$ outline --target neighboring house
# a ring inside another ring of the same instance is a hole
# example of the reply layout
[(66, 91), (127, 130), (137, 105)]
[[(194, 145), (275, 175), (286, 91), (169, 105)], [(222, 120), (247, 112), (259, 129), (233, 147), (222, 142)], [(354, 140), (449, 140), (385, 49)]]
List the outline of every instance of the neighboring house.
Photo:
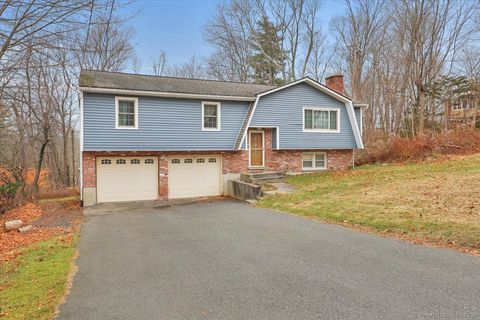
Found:
[(280, 171), (296, 173), (324, 170), (346, 169), (353, 164), (353, 150), (363, 148), (361, 133), (362, 105), (355, 104), (343, 94), (343, 76), (337, 75), (327, 78), (327, 87), (307, 77), (280, 87), (253, 84), (93, 71), (83, 70), (80, 77), (81, 105), (81, 187), (84, 206), (102, 202), (178, 198), (222, 195), (227, 194), (227, 181), (249, 171)]
[(447, 123), (447, 128), (454, 128), (459, 126), (480, 127), (480, 97), (477, 92), (472, 91), (458, 94), (449, 99), (444, 99), (445, 111), (445, 119)]

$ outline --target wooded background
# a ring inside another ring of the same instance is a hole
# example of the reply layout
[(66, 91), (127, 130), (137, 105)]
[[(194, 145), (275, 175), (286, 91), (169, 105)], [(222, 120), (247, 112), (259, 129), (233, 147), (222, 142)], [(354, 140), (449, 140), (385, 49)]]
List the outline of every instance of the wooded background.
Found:
[[(329, 28), (323, 30), (321, 20), (322, 2), (306, 0), (235, 0), (219, 4), (202, 29), (204, 40), (215, 49), (209, 57), (192, 56), (189, 61), (178, 65), (170, 65), (167, 54), (163, 51), (149, 61), (141, 61), (135, 52), (134, 16), (120, 15), (121, 7), (131, 4), (112, 0), (35, 0), (21, 1), (5, 0), (0, 5), (0, 178), (3, 197), (37, 195), (42, 168), (48, 173), (52, 189), (78, 185), (78, 119), (78, 77), (81, 69), (138, 72), (146, 67), (154, 75), (274, 84), (279, 85), (307, 76), (320, 81), (330, 74), (341, 73), (345, 76), (347, 94), (357, 101), (368, 103), (363, 122), (366, 134), (373, 131), (413, 137), (427, 130), (448, 130), (444, 120), (445, 104), (453, 95), (467, 93), (477, 97), (476, 108), (480, 108), (480, 2), (473, 0), (346, 0), (345, 12), (329, 21)], [(29, 169), (32, 175), (31, 183), (26, 183)]]

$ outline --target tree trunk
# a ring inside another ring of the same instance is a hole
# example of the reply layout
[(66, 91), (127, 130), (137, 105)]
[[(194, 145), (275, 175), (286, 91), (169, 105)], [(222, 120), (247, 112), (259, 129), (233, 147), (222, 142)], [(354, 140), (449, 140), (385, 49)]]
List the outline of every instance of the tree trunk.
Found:
[(65, 186), (70, 186), (70, 170), (68, 160), (68, 134), (69, 130), (62, 128), (62, 135), (63, 148), (62, 152), (63, 164), (63, 170), (62, 181)]
[(71, 129), (71, 144), (72, 170), (72, 186), (76, 187), (76, 177), (77, 171), (75, 165), (75, 131), (72, 127)]
[(415, 82), (418, 92), (418, 133), (421, 134), (424, 132), (425, 119), (426, 99), (426, 92), (425, 87), (421, 79), (417, 79)]
[(34, 199), (37, 200), (38, 193), (39, 189), (39, 180), (43, 161), (45, 152), (45, 149), (49, 141), (47, 137), (42, 143), (42, 145), (39, 152), (39, 156), (35, 169), (35, 174), (33, 184), (34, 189), (33, 190), (34, 194)]

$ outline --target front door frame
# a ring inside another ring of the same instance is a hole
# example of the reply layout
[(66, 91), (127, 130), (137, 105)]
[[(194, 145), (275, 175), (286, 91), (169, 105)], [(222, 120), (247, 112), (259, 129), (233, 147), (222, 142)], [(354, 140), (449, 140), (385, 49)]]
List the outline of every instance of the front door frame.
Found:
[[(249, 133), (249, 168), (264, 168), (265, 166), (265, 134), (264, 130), (250, 130)], [(252, 143), (251, 134), (254, 133), (261, 133), (262, 135), (262, 165), (258, 166), (259, 165), (252, 165), (251, 160), (251, 153)]]

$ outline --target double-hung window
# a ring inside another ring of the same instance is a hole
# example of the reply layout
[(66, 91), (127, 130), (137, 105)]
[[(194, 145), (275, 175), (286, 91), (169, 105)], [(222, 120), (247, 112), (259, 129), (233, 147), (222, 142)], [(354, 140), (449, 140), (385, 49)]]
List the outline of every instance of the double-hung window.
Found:
[(304, 127), (304, 131), (333, 132), (339, 132), (339, 110), (335, 109), (317, 108), (304, 108), (304, 121), (303, 125)]
[(323, 170), (327, 168), (326, 165), (326, 153), (322, 152), (318, 153), (306, 153), (302, 154), (302, 164), (303, 170)]
[(116, 97), (116, 129), (138, 129), (138, 98), (122, 97)]
[(220, 102), (202, 102), (202, 130), (207, 131), (220, 131)]

